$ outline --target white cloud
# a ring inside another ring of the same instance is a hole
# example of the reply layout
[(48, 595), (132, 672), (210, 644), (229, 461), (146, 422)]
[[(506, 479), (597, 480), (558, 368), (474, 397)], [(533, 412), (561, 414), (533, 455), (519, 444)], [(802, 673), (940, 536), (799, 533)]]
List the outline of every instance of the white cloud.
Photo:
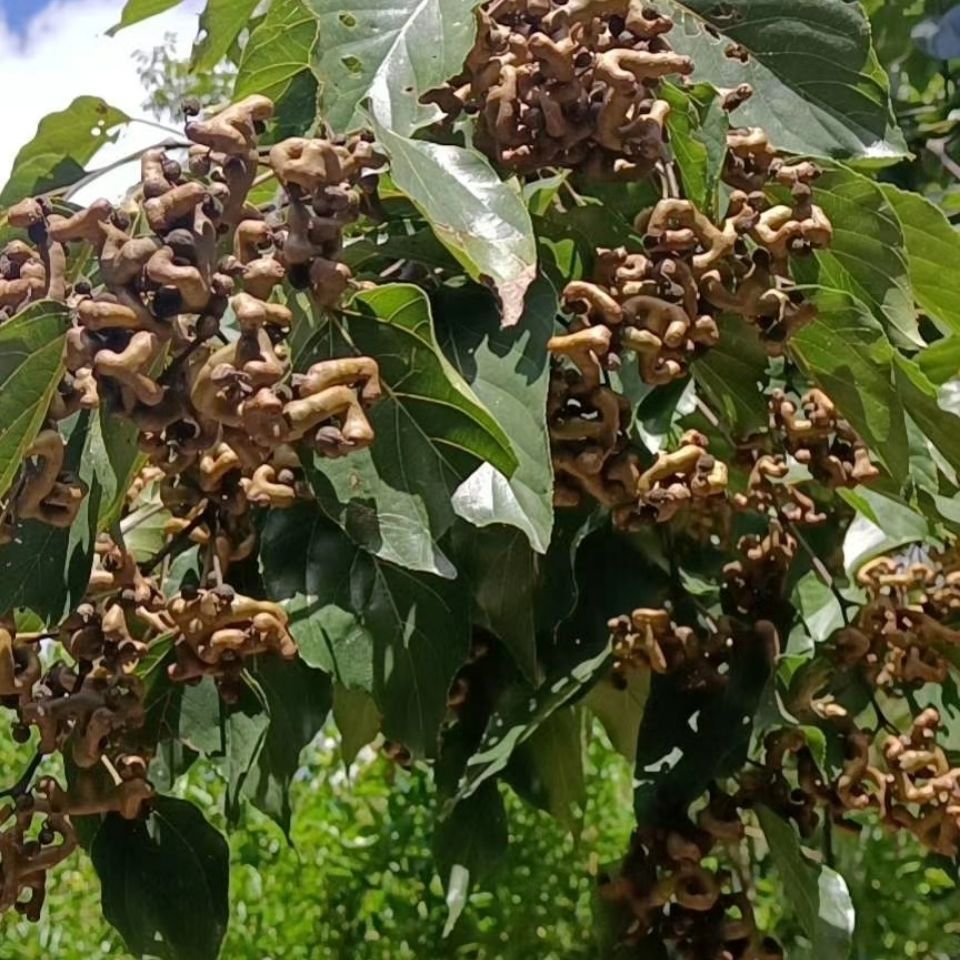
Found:
[[(145, 96), (132, 55), (138, 50), (149, 50), (161, 43), (166, 32), (176, 34), (179, 56), (188, 53), (196, 31), (200, 0), (188, 0), (180, 6), (119, 32), (113, 39), (104, 32), (117, 21), (124, 0), (56, 0), (31, 19), (22, 37), (0, 22), (0, 87), (13, 97), (14, 109), (6, 111), (3, 136), (0, 140), (0, 184), (6, 181), (18, 149), (34, 136), (38, 122), (48, 113), (65, 109), (77, 95), (97, 95), (134, 118), (145, 116), (141, 106)], [(117, 143), (106, 146), (95, 158), (95, 167), (164, 139), (165, 134), (144, 124), (134, 123), (122, 134)], [(115, 200), (136, 177), (136, 168), (125, 168), (84, 189), (75, 199), (83, 203), (102, 195)]]

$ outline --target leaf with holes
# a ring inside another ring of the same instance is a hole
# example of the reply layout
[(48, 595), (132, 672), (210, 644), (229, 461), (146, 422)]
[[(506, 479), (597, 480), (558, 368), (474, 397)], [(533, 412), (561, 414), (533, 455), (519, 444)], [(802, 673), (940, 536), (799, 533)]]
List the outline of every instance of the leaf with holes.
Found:
[(421, 97), (461, 72), (463, 62), (472, 45), (477, 30), (472, 4), (457, 0), (357, 0), (346, 6), (337, 0), (303, 0), (317, 19), (319, 35), (323, 40), (314, 53), (316, 72), (323, 86), (322, 105), (324, 118), (338, 133), (366, 126), (362, 108), (365, 102), (380, 125), (405, 137), (440, 118), (438, 108), (421, 103)]
[(694, 79), (731, 89), (748, 82), (755, 94), (731, 115), (734, 125), (763, 127), (776, 147), (793, 152), (840, 158), (851, 157), (890, 162), (906, 155), (906, 145), (892, 117), (886, 77), (871, 48), (869, 24), (859, 5), (831, 0), (793, 0), (787, 15), (781, 0), (664, 0), (663, 8), (676, 22), (669, 39), (676, 50), (693, 58), (696, 68)]
[(455, 519), (450, 500), (453, 491), (479, 464), (487, 463), (509, 477), (518, 465), (506, 433), (442, 354), (435, 339), (430, 304), (420, 288), (397, 284), (358, 294), (340, 321), (326, 323), (297, 362), (301, 364), (355, 352), (378, 358), (384, 395), (369, 413), (378, 438), (370, 449), (337, 461), (315, 456), (307, 462), (308, 476), (323, 509), (361, 545), (383, 559), (414, 569), (451, 577), (456, 573), (437, 543)]
[(86, 165), (102, 146), (116, 141), (115, 128), (130, 121), (130, 117), (97, 97), (79, 96), (65, 110), (49, 114), (41, 120), (34, 138), (19, 151), (14, 161), (9, 179), (0, 194), (0, 206), (9, 207), (23, 198), (73, 184), (84, 176)]
[(525, 294), (536, 275), (537, 253), (531, 218), (516, 183), (502, 181), (486, 159), (477, 151), (450, 144), (440, 144), (406, 138), (375, 122), (374, 129), (390, 160), (391, 175), (395, 184), (412, 202), (431, 226), (437, 236), (474, 280), (490, 284), (500, 300), (503, 326), (511, 326), (519, 322), (523, 312)]
[(447, 692), (455, 674), (466, 658), (470, 630), (469, 603), (463, 584), (404, 569), (385, 562), (359, 548), (309, 504), (269, 514), (261, 539), (261, 568), (270, 597), (295, 599), (291, 605), (291, 628), (305, 662), (328, 671), (339, 684), (370, 692), (383, 715), (383, 735), (404, 745), (416, 756), (432, 755), (436, 749), (438, 731), (446, 711)]

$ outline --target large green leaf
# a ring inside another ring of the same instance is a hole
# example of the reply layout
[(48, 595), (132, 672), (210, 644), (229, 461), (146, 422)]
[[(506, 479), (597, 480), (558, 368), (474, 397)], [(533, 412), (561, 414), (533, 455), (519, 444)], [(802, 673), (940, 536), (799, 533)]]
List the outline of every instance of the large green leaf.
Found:
[(361, 550), (309, 504), (269, 515), (261, 539), (261, 566), (270, 596), (293, 599), (291, 628), (306, 663), (323, 669), (343, 685), (371, 692), (383, 716), (383, 733), (420, 756), (434, 753), (439, 727), (446, 711), (446, 697), (453, 677), (466, 658), (470, 631), (468, 599), (464, 585), (391, 565)]
[[(837, 158), (854, 157), (888, 162), (906, 154), (904, 141), (892, 118), (886, 77), (871, 48), (869, 25), (858, 4), (826, 0), (793, 0), (787, 12), (781, 0), (664, 0), (663, 7), (677, 23), (669, 38), (679, 53), (690, 55), (697, 67), (693, 77), (721, 88), (733, 88), (745, 82), (751, 85), (755, 94), (732, 114), (735, 125), (764, 127), (777, 147), (790, 151)], [(727, 51), (735, 43), (750, 55), (746, 65)]]
[(455, 519), (450, 497), (461, 481), (485, 461), (509, 477), (518, 465), (507, 434), (443, 355), (436, 342), (429, 302), (421, 288), (387, 284), (357, 296), (343, 316), (320, 324), (319, 332), (299, 355), (298, 365), (355, 352), (378, 358), (384, 395), (369, 414), (377, 436), (372, 448), (337, 461), (314, 456), (308, 466), (308, 475), (323, 509), (361, 545), (382, 558), (409, 568), (451, 577), (456, 573), (436, 543)]
[(474, 795), (459, 803), (439, 821), (433, 847), (438, 871), (447, 889), (446, 901), (449, 913), (443, 936), (448, 936), (464, 909), (471, 884), (491, 874), (503, 859), (507, 851), (509, 840), (507, 817), (502, 798), (495, 782), (488, 782)]
[(895, 382), (902, 405), (912, 419), (954, 470), (960, 470), (960, 421), (955, 414), (942, 408), (938, 402), (938, 392), (936, 386), (929, 381), (919, 366), (898, 353), (894, 357)]
[(577, 832), (582, 817), (586, 799), (586, 788), (584, 776), (584, 715), (582, 710), (575, 706), (556, 711), (545, 720), (528, 739), (514, 751), (503, 777), (519, 795), (529, 803), (547, 812), (572, 832)]
[(100, 880), (104, 916), (119, 931), (131, 953), (173, 960), (216, 960), (228, 924), (229, 849), (222, 835), (205, 820), (201, 812), (189, 802), (170, 797), (159, 797), (153, 802), (148, 819), (128, 821), (115, 814), (108, 814), (92, 842), (91, 857)]
[(767, 807), (759, 805), (756, 812), (782, 883), (785, 895), (795, 910), (804, 932), (811, 942), (811, 956), (843, 960), (850, 955), (855, 919), (854, 908), (845, 882), (842, 877), (829, 867), (813, 861), (804, 855), (793, 827)]
[(828, 248), (817, 253), (815, 257), (797, 262), (793, 270), (799, 282), (813, 283), (847, 292), (869, 306), (875, 317), (886, 324), (893, 334), (907, 346), (922, 343), (919, 337), (904, 236), (899, 219), (884, 193), (876, 183), (848, 169), (839, 167), (826, 170), (814, 183), (814, 199), (833, 223), (834, 237)]
[(767, 404), (762, 390), (767, 377), (768, 358), (755, 329), (736, 314), (721, 317), (719, 323), (721, 334), (720, 342), (696, 359), (691, 366), (694, 378), (716, 411), (739, 437), (746, 437), (767, 427), (768, 415)]
[(491, 718), (479, 748), (468, 762), (455, 798), (459, 801), (474, 794), (483, 784), (506, 768), (515, 750), (528, 741), (553, 714), (588, 689), (610, 667), (610, 650), (606, 647), (598, 653), (579, 662), (566, 674), (547, 682), (535, 691), (525, 684), (517, 684), (506, 691), (496, 713)]
[(838, 495), (857, 510), (857, 515), (846, 531), (843, 546), (844, 569), (850, 578), (865, 561), (908, 543), (923, 542), (929, 539), (931, 532), (928, 522), (923, 516), (898, 499), (866, 487), (858, 487), (852, 490), (842, 488)]
[(679, 170), (685, 196), (710, 215), (716, 214), (717, 192), (727, 150), (726, 137), (729, 126), (729, 117), (722, 107), (722, 101), (712, 87), (704, 84), (685, 92), (672, 83), (665, 82), (661, 88), (661, 96), (672, 106), (667, 119), (670, 147)]
[(900, 220), (906, 247), (914, 296), (920, 306), (945, 332), (960, 332), (960, 283), (956, 267), (960, 259), (960, 234), (938, 207), (922, 196), (902, 190), (890, 184), (882, 184), (881, 189)]
[(101, 496), (97, 519), (98, 531), (108, 529), (118, 521), (125, 505), (126, 494), (135, 476), (146, 460), (138, 446), (139, 432), (135, 423), (116, 413), (110, 413), (102, 406), (97, 414), (92, 417), (84, 460), (91, 465), (101, 490)]
[(70, 325), (69, 310), (63, 305), (48, 300), (31, 305), (12, 319), (0, 326), (0, 496), (6, 493), (22, 464), (25, 451), (31, 445), (42, 425), (62, 372), (62, 356), (66, 331)]
[(526, 677), (535, 684), (539, 678), (536, 653), (535, 598), (539, 580), (540, 560), (520, 530), (502, 525), (488, 526), (478, 531), (462, 521), (453, 528), (451, 551), (459, 573), (469, 583), (473, 600), (475, 622), (501, 639)]
[(439, 87), (462, 70), (463, 62), (473, 43), (476, 27), (472, 4), (463, 0), (355, 0), (347, 6), (337, 0), (304, 0), (317, 19), (321, 41), (314, 53), (316, 72), (323, 86), (322, 105), (325, 119), (339, 132), (366, 126), (362, 108), (365, 101), (380, 124), (406, 137), (440, 117), (437, 108), (419, 102), (423, 94)]
[(500, 523), (509, 524), (524, 532), (534, 550), (545, 554), (550, 542), (553, 524), (553, 476), (546, 419), (546, 406), (550, 367), (546, 344), (554, 332), (557, 310), (557, 293), (550, 281), (541, 276), (529, 290), (522, 322), (515, 328), (501, 328), (492, 299), (475, 288), (457, 290), (443, 289), (434, 298), (440, 339), (445, 352), (510, 438), (520, 464), (509, 479), (490, 462), (484, 462), (459, 487), (452, 498), (455, 513), (477, 526)]
[(807, 373), (833, 400), (843, 415), (882, 460), (893, 477), (903, 478), (908, 462), (908, 445), (903, 410), (893, 384), (891, 364), (894, 352), (878, 321), (874, 319), (865, 305), (847, 294), (832, 290), (819, 290), (812, 298), (819, 312), (814, 322), (794, 335), (789, 342), (790, 351)]
[(459, 146), (409, 139), (374, 121), (375, 132), (390, 161), (391, 175), (395, 184), (413, 203), (428, 222), (438, 237), (457, 259), (473, 279), (491, 284), (500, 299), (504, 327), (519, 322), (523, 310), (525, 292), (536, 276), (536, 247), (530, 216), (516, 183), (501, 181), (487, 160), (479, 152)]
[(613, 748), (630, 763), (634, 762), (641, 722), (650, 691), (651, 672), (645, 669), (629, 670), (626, 680), (626, 687), (622, 689), (614, 684), (611, 679), (605, 678), (596, 684), (584, 698), (583, 703), (597, 718), (603, 726)]
[(108, 36), (113, 36), (122, 29), (164, 12), (179, 4), (183, 0), (127, 0), (122, 12), (120, 21), (106, 32)]
[(260, 0), (208, 0), (199, 20), (199, 30), (191, 57), (191, 70), (201, 72), (213, 70), (227, 54), (248, 22)]
[(234, 86), (234, 98), (239, 99), (255, 93), (270, 97), (274, 101), (277, 124), (277, 137), (305, 135), (316, 121), (318, 82), (309, 64), (311, 52), (317, 40), (317, 22), (301, 0), (273, 0), (266, 14), (253, 30), (244, 47)]
[(288, 662), (275, 657), (266, 656), (259, 659), (251, 671), (253, 679), (261, 691), (269, 713), (269, 725), (255, 764), (245, 779), (243, 790), (257, 808), (270, 816), (289, 834), (291, 815), (289, 787), (298, 768), (300, 754), (322, 728), (332, 705), (332, 686), (329, 676), (299, 660)]
[(352, 764), (362, 748), (371, 743), (380, 731), (381, 717), (375, 701), (369, 693), (361, 689), (353, 689), (340, 684), (334, 684), (332, 708), (334, 719), (340, 734), (340, 750), (344, 763), (348, 766)]
[(9, 207), (25, 197), (72, 184), (84, 175), (86, 165), (101, 147), (116, 140), (114, 128), (131, 120), (126, 114), (97, 97), (79, 96), (65, 110), (49, 114), (41, 120), (34, 138), (19, 151), (14, 161), (10, 177), (0, 194), (0, 206)]

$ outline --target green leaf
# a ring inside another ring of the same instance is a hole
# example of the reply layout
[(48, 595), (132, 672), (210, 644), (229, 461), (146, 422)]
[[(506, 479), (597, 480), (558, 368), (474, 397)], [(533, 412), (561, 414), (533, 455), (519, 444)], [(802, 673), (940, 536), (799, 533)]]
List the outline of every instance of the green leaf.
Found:
[(939, 404), (937, 389), (926, 377), (923, 372), (916, 364), (897, 353), (894, 357), (895, 382), (900, 399), (908, 414), (954, 470), (960, 470), (960, 421), (954, 413), (948, 412)]
[(880, 188), (900, 220), (906, 248), (914, 297), (920, 306), (943, 331), (954, 333), (960, 331), (960, 284), (957, 279), (956, 265), (960, 260), (960, 235), (937, 206), (922, 196), (902, 190), (891, 184), (881, 184)]
[(8, 207), (29, 196), (72, 184), (84, 175), (86, 165), (101, 147), (116, 140), (114, 128), (131, 120), (126, 114), (97, 97), (79, 96), (65, 110), (49, 114), (41, 120), (34, 138), (21, 148), (14, 161), (10, 177), (0, 194), (0, 206)]
[(712, 779), (731, 775), (740, 768), (746, 758), (754, 717), (763, 692), (773, 671), (772, 652), (760, 631), (744, 632), (735, 640), (724, 685), (719, 692), (689, 689), (680, 674), (654, 676), (639, 735), (634, 778), (634, 807), (640, 828), (660, 825), (683, 813), (691, 803), (703, 794)]
[(469, 583), (474, 603), (476, 624), (488, 630), (501, 639), (528, 680), (535, 683), (540, 679), (536, 653), (535, 610), (530, 600), (536, 593), (539, 577), (539, 559), (520, 530), (501, 525), (492, 526), (477, 530), (462, 522), (454, 528), (452, 552), (460, 575)]
[(794, 588), (794, 602), (800, 613), (809, 636), (816, 643), (821, 643), (829, 639), (835, 631), (843, 627), (845, 622), (841, 605), (833, 591), (815, 572), (810, 571), (801, 578)]
[(582, 819), (586, 798), (583, 764), (584, 744), (583, 712), (575, 707), (559, 710), (546, 719), (529, 738), (514, 751), (503, 777), (518, 794), (529, 803), (547, 812), (572, 833), (577, 833)]
[(926, 541), (932, 533), (926, 519), (901, 501), (866, 487), (858, 487), (853, 490), (842, 489), (838, 491), (839, 496), (857, 510), (858, 515), (846, 531), (843, 546), (844, 569), (851, 577), (861, 565), (868, 560), (904, 544)]
[(717, 191), (726, 153), (726, 136), (729, 125), (728, 117), (716, 93), (712, 88), (699, 89), (703, 99), (698, 99), (671, 83), (665, 82), (661, 85), (660, 96), (672, 106), (667, 119), (670, 146), (679, 169), (685, 196), (709, 214), (716, 211)]
[(940, 385), (950, 380), (960, 376), (960, 335), (955, 335), (935, 342), (915, 356), (916, 363), (926, 376), (933, 384)]
[(373, 697), (366, 691), (359, 689), (353, 689), (338, 683), (333, 688), (333, 716), (341, 736), (340, 743), (340, 751), (344, 762), (348, 767), (353, 763), (362, 748), (371, 743), (379, 732), (381, 724), (381, 716)]
[(134, 478), (147, 459), (139, 447), (139, 431), (135, 423), (120, 415), (110, 413), (103, 406), (92, 418), (87, 448), (84, 457), (85, 461), (91, 463), (101, 490), (101, 495), (97, 523), (99, 531), (107, 530), (119, 520), (125, 505), (127, 492)]
[(584, 705), (598, 718), (607, 734), (614, 749), (632, 764), (635, 760), (640, 727), (650, 691), (651, 671), (638, 669), (628, 671), (626, 689), (620, 689), (608, 678), (604, 678), (589, 691), (583, 701)]
[(208, 72), (213, 70), (228, 53), (240, 34), (246, 27), (260, 0), (208, 0), (205, 7), (199, 18), (199, 30), (194, 45), (191, 58), (191, 70), (195, 72)]
[(855, 919), (854, 908), (845, 882), (842, 877), (829, 867), (813, 862), (803, 854), (798, 837), (791, 825), (765, 806), (759, 805), (755, 810), (769, 847), (772, 858), (782, 881), (785, 895), (796, 911), (804, 932), (811, 942), (811, 956), (843, 960), (850, 955)]
[(557, 711), (589, 688), (610, 666), (610, 650), (606, 647), (599, 653), (579, 662), (566, 674), (544, 684), (535, 691), (525, 684), (518, 684), (506, 691), (496, 713), (491, 717), (479, 749), (469, 760), (456, 796), (458, 801), (473, 795), (481, 785), (504, 770), (515, 750), (530, 739), (541, 725)]
[(491, 298), (471, 287), (457, 292), (443, 287), (435, 299), (435, 311), (440, 327), (439, 336), (443, 349), (512, 442), (519, 463), (509, 480), (491, 462), (484, 462), (459, 487), (453, 495), (453, 511), (476, 526), (506, 523), (524, 532), (534, 550), (546, 554), (553, 528), (553, 475), (546, 412), (550, 367), (546, 344), (554, 332), (557, 310), (557, 293), (550, 281), (541, 276), (529, 290), (523, 317), (518, 327), (501, 329)]
[(162, 796), (154, 799), (148, 819), (128, 821), (113, 813), (106, 817), (94, 839), (90, 855), (100, 880), (104, 917), (118, 930), (131, 953), (173, 960), (216, 960), (228, 923), (229, 850), (223, 836), (206, 821), (198, 808), (183, 800)]
[(455, 520), (450, 498), (457, 486), (480, 463), (489, 463), (503, 474), (511, 475), (518, 465), (506, 433), (442, 354), (436, 342), (429, 302), (421, 288), (395, 283), (358, 295), (340, 321), (331, 321), (310, 344), (309, 359), (336, 357), (355, 351), (378, 359), (384, 395), (369, 414), (378, 438), (370, 449), (336, 461), (315, 455), (307, 464), (309, 478), (323, 510), (344, 528), (355, 541), (379, 557), (408, 568), (453, 578), (455, 571), (436, 543)]
[(127, 0), (122, 12), (120, 21), (115, 25), (106, 31), (107, 35), (112, 37), (122, 29), (166, 11), (178, 5), (182, 0)]
[(515, 182), (502, 182), (487, 160), (479, 152), (457, 146), (410, 139), (395, 133), (374, 120), (374, 130), (390, 161), (391, 175), (395, 184), (412, 202), (429, 223), (437, 236), (474, 280), (489, 283), (499, 296), (503, 326), (512, 326), (521, 319), (526, 291), (535, 278), (537, 254), (531, 219)]
[(811, 298), (818, 311), (815, 321), (794, 335), (789, 342), (790, 351), (810, 378), (829, 395), (843, 415), (881, 460), (894, 478), (904, 478), (908, 462), (908, 443), (902, 407), (892, 381), (892, 360), (894, 352), (878, 323), (864, 305), (847, 294), (831, 290), (819, 290)]
[(180, 700), (179, 723), (179, 739), (198, 753), (209, 755), (221, 752), (223, 748), (223, 741), (221, 729), (221, 698), (215, 682), (211, 677), (204, 677), (199, 684), (185, 686)]
[(703, 390), (715, 410), (739, 437), (747, 437), (766, 428), (769, 416), (766, 399), (762, 392), (767, 376), (768, 357), (754, 328), (738, 315), (724, 315), (719, 322), (721, 337), (720, 342), (695, 359), (691, 366), (695, 381)]
[(291, 815), (289, 792), (293, 777), (299, 767), (300, 753), (324, 726), (332, 705), (332, 688), (329, 676), (320, 670), (313, 669), (301, 660), (285, 661), (277, 657), (266, 656), (259, 658), (252, 670), (252, 677), (262, 692), (269, 712), (269, 726), (256, 764), (247, 776), (243, 789), (256, 807), (272, 818), (289, 834)]
[(6, 493), (23, 463), (24, 455), (41, 428), (62, 373), (62, 356), (66, 332), (71, 323), (67, 306), (49, 301), (42, 301), (33, 304), (0, 326), (0, 497)]
[(266, 14), (253, 30), (244, 47), (234, 86), (234, 100), (253, 94), (268, 96), (275, 102), (276, 138), (306, 135), (316, 120), (318, 83), (309, 63), (318, 33), (316, 20), (306, 9), (302, 0), (273, 0)]
[(476, 26), (472, 3), (454, 0), (355, 0), (347, 8), (337, 0), (304, 0), (316, 17), (322, 43), (315, 50), (315, 69), (323, 87), (322, 107), (325, 119), (338, 133), (366, 126), (362, 108), (365, 102), (380, 125), (402, 136), (411, 136), (417, 129), (440, 119), (439, 109), (420, 103), (421, 96), (460, 73), (475, 38)]
[(102, 491), (92, 460), (87, 454), (92, 415), (86, 410), (59, 424), (67, 444), (64, 467), (87, 484), (88, 492), (71, 527), (67, 529), (54, 527), (35, 520), (19, 524), (14, 541), (0, 549), (0, 611), (6, 612), (21, 607), (29, 608), (42, 618), (47, 625), (56, 624), (80, 603), (86, 592), (92, 565)]
[(915, 347), (923, 342), (919, 336), (904, 235), (896, 213), (878, 184), (851, 170), (839, 167), (825, 170), (814, 184), (814, 202), (821, 206), (833, 225), (834, 235), (828, 248), (817, 252), (814, 258), (796, 261), (794, 273), (798, 282), (816, 284), (847, 292), (867, 305), (875, 317), (886, 325), (892, 334), (906, 346)]
[(466, 658), (470, 629), (468, 600), (462, 584), (393, 566), (361, 550), (309, 504), (269, 514), (262, 536), (261, 563), (268, 595), (282, 599), (300, 594), (291, 606), (291, 628), (305, 662), (325, 670), (340, 684), (371, 692), (383, 716), (383, 735), (404, 745), (417, 756), (435, 753), (438, 730), (446, 712), (446, 698), (452, 679)]
[[(828, 0), (793, 0), (787, 17), (781, 0), (665, 0), (663, 11), (672, 15), (676, 25), (669, 38), (677, 52), (691, 56), (697, 68), (693, 78), (727, 89), (749, 82), (755, 94), (733, 113), (734, 125), (764, 127), (775, 146), (788, 151), (840, 158), (850, 157), (889, 162), (906, 155), (906, 146), (891, 114), (886, 77), (871, 48), (869, 25), (859, 5)], [(726, 53), (732, 44), (738, 44), (750, 54), (747, 64)]]
[(502, 798), (495, 782), (488, 782), (474, 795), (460, 802), (439, 821), (433, 845), (433, 849), (438, 871), (446, 886), (449, 916), (443, 936), (448, 936), (462, 911), (469, 886), (493, 873), (506, 856), (509, 841), (507, 817)]
[[(241, 821), (241, 799), (250, 777), (262, 755), (271, 719), (266, 697), (261, 687), (251, 678), (247, 676), (244, 690), (238, 702), (232, 704), (225, 715), (223, 725), (224, 741), (223, 745), (227, 782), (224, 804), (228, 825), (232, 827)], [(283, 822), (281, 811), (278, 821), (286, 833), (289, 828), (289, 818)], [(278, 794), (277, 798), (279, 811), (284, 800)]]

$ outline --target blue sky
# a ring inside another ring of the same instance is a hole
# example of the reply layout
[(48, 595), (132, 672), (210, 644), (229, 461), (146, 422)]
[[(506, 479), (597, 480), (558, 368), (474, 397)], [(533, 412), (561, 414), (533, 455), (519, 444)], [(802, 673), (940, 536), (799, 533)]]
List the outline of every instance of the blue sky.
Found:
[(0, 7), (9, 26), (19, 31), (23, 29), (31, 18), (48, 6), (51, 0), (0, 0)]

